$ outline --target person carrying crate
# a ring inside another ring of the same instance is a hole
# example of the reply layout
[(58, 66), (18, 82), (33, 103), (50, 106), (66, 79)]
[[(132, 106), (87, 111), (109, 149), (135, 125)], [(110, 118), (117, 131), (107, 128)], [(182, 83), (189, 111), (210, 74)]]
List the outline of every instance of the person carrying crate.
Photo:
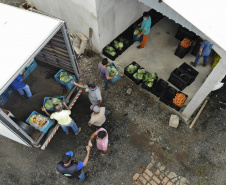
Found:
[(67, 110), (63, 110), (63, 108), (62, 104), (58, 104), (54, 107), (56, 112), (55, 112), (51, 114), (47, 112), (45, 107), (43, 107), (41, 108), (43, 112), (45, 112), (47, 116), (48, 116), (52, 119), (53, 119), (57, 120), (63, 130), (66, 134), (69, 134), (69, 130), (68, 127), (71, 127), (76, 135), (81, 131), (81, 127), (78, 128), (76, 124), (73, 119), (69, 116), (71, 114), (71, 110), (69, 108), (64, 101), (63, 103)]
[(144, 48), (147, 40), (147, 38), (150, 32), (151, 24), (151, 18), (148, 13), (149, 12), (144, 12), (143, 15), (143, 21), (139, 24), (137, 25), (140, 26), (141, 24), (141, 30), (142, 30), (140, 34), (136, 36), (138, 37), (138, 38), (142, 36), (143, 34), (143, 39), (140, 46), (137, 46), (138, 49)]
[(105, 91), (107, 91), (109, 83), (110, 80), (114, 78), (117, 78), (117, 76), (110, 77), (109, 74), (109, 72), (107, 68), (108, 61), (107, 58), (105, 58), (102, 60), (102, 64), (101, 61), (98, 65), (98, 68), (100, 72), (100, 76), (102, 80), (103, 79), (105, 82)]
[(23, 75), (19, 74), (16, 78), (11, 84), (10, 87), (13, 88), (13, 89), (18, 91), (21, 96), (24, 95), (24, 91), (25, 91), (27, 95), (27, 99), (28, 98), (32, 97), (32, 92), (31, 94), (30, 88), (27, 84), (22, 81), (26, 75), (26, 73), (23, 73)]

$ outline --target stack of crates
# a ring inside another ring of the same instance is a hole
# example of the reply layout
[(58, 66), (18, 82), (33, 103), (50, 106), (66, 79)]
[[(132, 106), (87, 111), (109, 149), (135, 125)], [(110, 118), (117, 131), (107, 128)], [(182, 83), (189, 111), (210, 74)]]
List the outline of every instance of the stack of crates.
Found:
[(196, 56), (198, 53), (201, 45), (203, 41), (203, 40), (200, 36), (197, 40), (195, 45), (191, 53), (192, 55)]

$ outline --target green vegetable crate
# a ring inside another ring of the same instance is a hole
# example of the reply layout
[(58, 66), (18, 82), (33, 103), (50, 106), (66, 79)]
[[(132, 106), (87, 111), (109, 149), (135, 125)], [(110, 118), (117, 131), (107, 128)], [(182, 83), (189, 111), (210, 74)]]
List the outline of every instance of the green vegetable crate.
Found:
[(118, 57), (118, 55), (117, 51), (114, 51), (114, 55), (112, 55), (107, 52), (107, 48), (111, 47), (111, 48), (115, 49), (110, 45), (107, 45), (103, 50), (103, 55), (104, 55), (113, 61)]
[[(143, 68), (139, 68), (137, 71), (137, 72), (134, 73), (132, 77), (132, 81), (135, 82), (136, 85), (140, 85), (143, 81), (143, 76), (146, 75), (144, 74), (148, 72)], [(142, 72), (139, 72), (140, 71)]]
[(27, 78), (32, 71), (37, 67), (37, 64), (35, 60), (30, 64), (30, 65), (26, 67), (24, 72), (26, 73), (26, 74), (23, 80)]
[[(133, 62), (126, 67), (125, 66), (124, 73), (129, 79), (132, 79), (133, 74), (136, 72), (137, 72), (137, 71), (140, 67), (139, 63), (138, 65), (134, 60)], [(135, 65), (136, 67), (137, 68), (134, 67)]]
[[(56, 98), (62, 100), (64, 103), (65, 99), (64, 96), (61, 96), (57, 97), (46, 97), (44, 98), (43, 107), (45, 107), (45, 104), (48, 99)], [(54, 108), (49, 108), (51, 109), (46, 108), (47, 111), (54, 111)], [(65, 107), (63, 104), (63, 109), (65, 109)]]
[(152, 85), (153, 84), (151, 87), (147, 85), (147, 82), (143, 82), (141, 86), (143, 86), (141, 87), (145, 89), (150, 92), (151, 92), (152, 89), (156, 84), (158, 80), (158, 77), (155, 77), (157, 78), (153, 81)]
[[(69, 89), (71, 89), (74, 85), (70, 82), (74, 80), (76, 82), (77, 82), (76, 79), (77, 78), (73, 75), (62, 69), (58, 71), (56, 75), (54, 75), (54, 77), (58, 83), (59, 83), (65, 86)], [(61, 72), (65, 72), (69, 75), (73, 77), (68, 83), (61, 81), (58, 76)]]
[(116, 78), (112, 78), (111, 81), (114, 82), (120, 79), (121, 77), (120, 73), (118, 69), (114, 63), (115, 62), (111, 62), (109, 65), (109, 66), (113, 66), (117, 69), (118, 73), (117, 77)]

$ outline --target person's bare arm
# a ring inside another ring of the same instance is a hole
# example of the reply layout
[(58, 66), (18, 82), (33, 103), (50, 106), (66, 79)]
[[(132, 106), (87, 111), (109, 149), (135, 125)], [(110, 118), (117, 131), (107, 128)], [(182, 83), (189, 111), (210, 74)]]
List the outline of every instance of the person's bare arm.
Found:
[(200, 48), (199, 53), (199, 55), (201, 55), (203, 50), (204, 49)]
[(64, 101), (63, 104), (66, 108), (68, 110), (70, 110), (66, 103)]
[(137, 25), (140, 26), (141, 25), (143, 21), (142, 22)]
[(25, 71), (22, 75), (23, 80), (24, 79), (26, 75)]
[(88, 143), (88, 146), (91, 147), (92, 147), (92, 141), (96, 136), (97, 135), (95, 131), (90, 137), (90, 139)]
[(142, 30), (142, 32), (136, 37), (141, 37), (141, 36), (145, 31), (146, 30)]
[(90, 151), (90, 147), (88, 146), (86, 146), (87, 154), (85, 158), (83, 163), (83, 167), (87, 165), (89, 159)]
[(99, 101), (97, 106), (101, 107), (100, 106), (102, 102), (102, 100), (99, 100)]
[(56, 171), (56, 174), (60, 175), (59, 174), (61, 173)]
[(92, 126), (92, 123), (89, 122), (88, 125), (91, 126)]
[(41, 110), (46, 113), (46, 115), (49, 117), (52, 115), (47, 112), (45, 107), (42, 107)]
[(117, 77), (118, 76), (115, 76), (111, 77), (106, 77), (107, 80), (109, 80)]
[(74, 80), (70, 82), (76, 86), (80, 87), (81, 88), (85, 88), (84, 85), (76, 83)]

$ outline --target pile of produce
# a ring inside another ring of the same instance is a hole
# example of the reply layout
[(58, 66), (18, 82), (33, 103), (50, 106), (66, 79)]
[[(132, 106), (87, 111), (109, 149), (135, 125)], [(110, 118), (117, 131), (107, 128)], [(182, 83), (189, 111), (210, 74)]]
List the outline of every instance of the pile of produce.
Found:
[(129, 40), (128, 40), (121, 36), (119, 39), (120, 42), (124, 44), (122, 45), (129, 45)]
[(186, 100), (187, 99), (185, 95), (181, 93), (177, 93), (174, 99), (173, 98), (173, 103), (179, 107), (183, 107), (182, 106)]
[(141, 31), (141, 27), (136, 27), (134, 31), (134, 35), (137, 36), (141, 33), (142, 29)]
[(114, 48), (112, 46), (108, 46), (105, 48), (105, 52), (106, 52), (112, 56), (115, 56), (116, 53)]
[(66, 72), (62, 72), (58, 74), (58, 79), (63, 82), (68, 83), (73, 79), (73, 76), (70, 75)]
[(110, 77), (117, 76), (119, 73), (115, 66), (113, 65), (111, 66), (107, 66), (108, 72), (109, 70), (109, 75)]
[(138, 68), (138, 66), (136, 65), (130, 64), (126, 69), (127, 72), (131, 74), (133, 74)]
[(114, 40), (114, 47), (117, 49), (122, 50), (123, 46), (124, 46), (123, 43), (116, 40)]
[(145, 85), (149, 86), (147, 87), (152, 87), (154, 82), (155, 81), (157, 77), (157, 73), (151, 73), (149, 72), (144, 75), (143, 80), (145, 83)]
[(50, 109), (54, 108), (55, 105), (60, 104), (64, 101), (63, 100), (56, 98), (49, 98), (51, 99), (47, 99), (44, 106), (46, 107), (44, 108)]
[(180, 45), (185, 48), (187, 48), (192, 45), (192, 41), (190, 39), (186, 38), (185, 38), (181, 41)]
[(36, 127), (40, 127), (39, 128), (44, 126), (48, 121), (49, 120), (41, 115), (35, 114), (31, 116), (29, 120), (29, 122), (32, 126)]
[(217, 53), (215, 53), (213, 65), (212, 66), (213, 68), (217, 65), (221, 58)]
[(148, 72), (145, 71), (145, 69), (138, 69), (138, 71), (137, 72), (133, 74), (133, 77), (138, 80), (143, 80), (144, 75)]

